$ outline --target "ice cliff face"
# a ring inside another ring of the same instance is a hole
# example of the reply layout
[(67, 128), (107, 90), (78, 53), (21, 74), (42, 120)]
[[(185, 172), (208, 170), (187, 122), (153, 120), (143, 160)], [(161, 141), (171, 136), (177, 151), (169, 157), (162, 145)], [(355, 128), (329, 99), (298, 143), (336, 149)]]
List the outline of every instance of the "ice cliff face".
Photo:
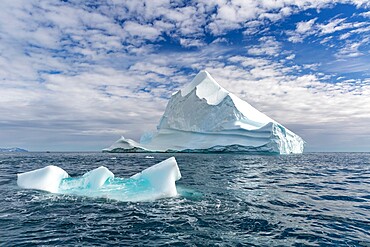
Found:
[(139, 143), (129, 139), (121, 138), (109, 148), (102, 150), (110, 152), (226, 152), (246, 152), (282, 154), (303, 153), (304, 140), (277, 122), (257, 110), (249, 104), (223, 88), (205, 71), (201, 71), (192, 82), (172, 96), (160, 121), (157, 132), (153, 134), (144, 134)]

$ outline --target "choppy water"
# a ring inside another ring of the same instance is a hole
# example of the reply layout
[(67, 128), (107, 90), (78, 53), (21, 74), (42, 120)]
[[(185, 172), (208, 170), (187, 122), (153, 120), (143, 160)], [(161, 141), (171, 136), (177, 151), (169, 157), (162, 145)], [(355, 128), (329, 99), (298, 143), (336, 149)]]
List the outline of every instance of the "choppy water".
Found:
[(122, 202), (105, 199), (97, 199), (66, 195), (59, 195), (17, 188), (16, 173), (32, 170), (52, 164), (61, 167), (72, 176), (78, 176), (103, 164), (119, 177), (127, 177), (169, 157), (171, 154), (153, 154), (154, 159), (148, 159), (145, 154), (69, 153), (27, 153), (25, 154), (0, 154), (0, 246), (59, 245), (80, 246), (103, 245), (142, 246), (166, 246), (170, 245), (185, 246), (370, 246), (370, 153), (351, 153), (309, 154), (289, 156), (263, 156), (204, 154), (175, 154), (183, 177), (178, 183), (180, 197), (148, 202)]

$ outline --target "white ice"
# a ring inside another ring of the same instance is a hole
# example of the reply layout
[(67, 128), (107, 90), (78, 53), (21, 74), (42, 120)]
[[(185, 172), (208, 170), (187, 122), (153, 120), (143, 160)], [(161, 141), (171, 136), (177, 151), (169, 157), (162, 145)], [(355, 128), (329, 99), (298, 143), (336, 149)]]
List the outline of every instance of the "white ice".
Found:
[(36, 170), (18, 174), (17, 184), (20, 188), (41, 190), (54, 193), (66, 194), (70, 194), (93, 197), (101, 197), (124, 201), (146, 201), (175, 196), (177, 195), (177, 191), (175, 182), (182, 177), (175, 158), (171, 157), (136, 174), (128, 178), (115, 178), (114, 174), (108, 169), (102, 166), (86, 173), (82, 176), (74, 178), (68, 176), (67, 172), (60, 168), (55, 166), (49, 166)]
[(177, 196), (177, 191), (176, 187), (175, 182), (181, 178), (181, 174), (176, 161), (174, 157), (168, 159), (146, 169), (141, 172), (136, 174), (131, 177), (136, 180), (148, 180), (152, 187), (156, 191), (158, 199), (164, 196)]
[(84, 181), (84, 187), (91, 189), (97, 189), (101, 187), (109, 178), (114, 178), (114, 174), (107, 168), (103, 166), (100, 166), (100, 167), (88, 172), (83, 175)]
[(53, 193), (57, 193), (59, 189), (59, 186), (62, 180), (69, 177), (68, 173), (61, 168), (51, 165), (49, 166), (35, 170), (19, 174), (17, 174), (17, 183), (19, 187), (29, 189), (33, 189), (47, 191)]

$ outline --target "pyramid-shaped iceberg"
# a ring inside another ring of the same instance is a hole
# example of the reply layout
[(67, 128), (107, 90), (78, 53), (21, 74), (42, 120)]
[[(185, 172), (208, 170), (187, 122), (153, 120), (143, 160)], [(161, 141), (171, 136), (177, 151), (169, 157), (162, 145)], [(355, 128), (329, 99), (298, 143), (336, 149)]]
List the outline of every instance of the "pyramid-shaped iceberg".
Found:
[(192, 82), (173, 95), (169, 101), (155, 133), (147, 133), (143, 135), (139, 143), (122, 137), (110, 147), (102, 150), (106, 152), (228, 152), (263, 153), (281, 154), (302, 153), (304, 146), (303, 139), (289, 130), (279, 123), (260, 112), (249, 104), (223, 88), (215, 81), (207, 71), (201, 71)]

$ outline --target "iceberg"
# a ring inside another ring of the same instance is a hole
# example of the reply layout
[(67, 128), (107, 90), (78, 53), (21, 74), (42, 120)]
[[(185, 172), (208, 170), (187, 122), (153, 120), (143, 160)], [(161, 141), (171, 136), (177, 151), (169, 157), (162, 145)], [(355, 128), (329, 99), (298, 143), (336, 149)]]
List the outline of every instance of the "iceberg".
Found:
[(304, 143), (303, 139), (274, 120), (259, 111), (246, 102), (242, 100), (219, 85), (207, 71), (200, 71), (191, 83), (172, 95), (169, 101), (155, 133), (145, 133), (139, 142), (122, 137), (108, 148), (103, 149), (103, 152), (231, 152), (254, 153), (284, 154), (303, 153)]
[(171, 157), (136, 174), (128, 178), (118, 178), (107, 168), (102, 166), (86, 173), (82, 176), (78, 177), (70, 177), (67, 172), (60, 168), (52, 165), (39, 169), (23, 173), (17, 174), (17, 183), (19, 187), (26, 189), (32, 189), (45, 191), (60, 194), (66, 194), (102, 198), (107, 198), (122, 201), (149, 201), (164, 198), (177, 196), (178, 194), (175, 182), (181, 178), (181, 174), (175, 158)]
[(22, 188), (41, 190), (53, 193), (57, 193), (60, 184), (62, 180), (69, 177), (68, 173), (61, 168), (51, 165), (49, 166), (35, 170), (19, 174), (17, 174), (17, 185)]

